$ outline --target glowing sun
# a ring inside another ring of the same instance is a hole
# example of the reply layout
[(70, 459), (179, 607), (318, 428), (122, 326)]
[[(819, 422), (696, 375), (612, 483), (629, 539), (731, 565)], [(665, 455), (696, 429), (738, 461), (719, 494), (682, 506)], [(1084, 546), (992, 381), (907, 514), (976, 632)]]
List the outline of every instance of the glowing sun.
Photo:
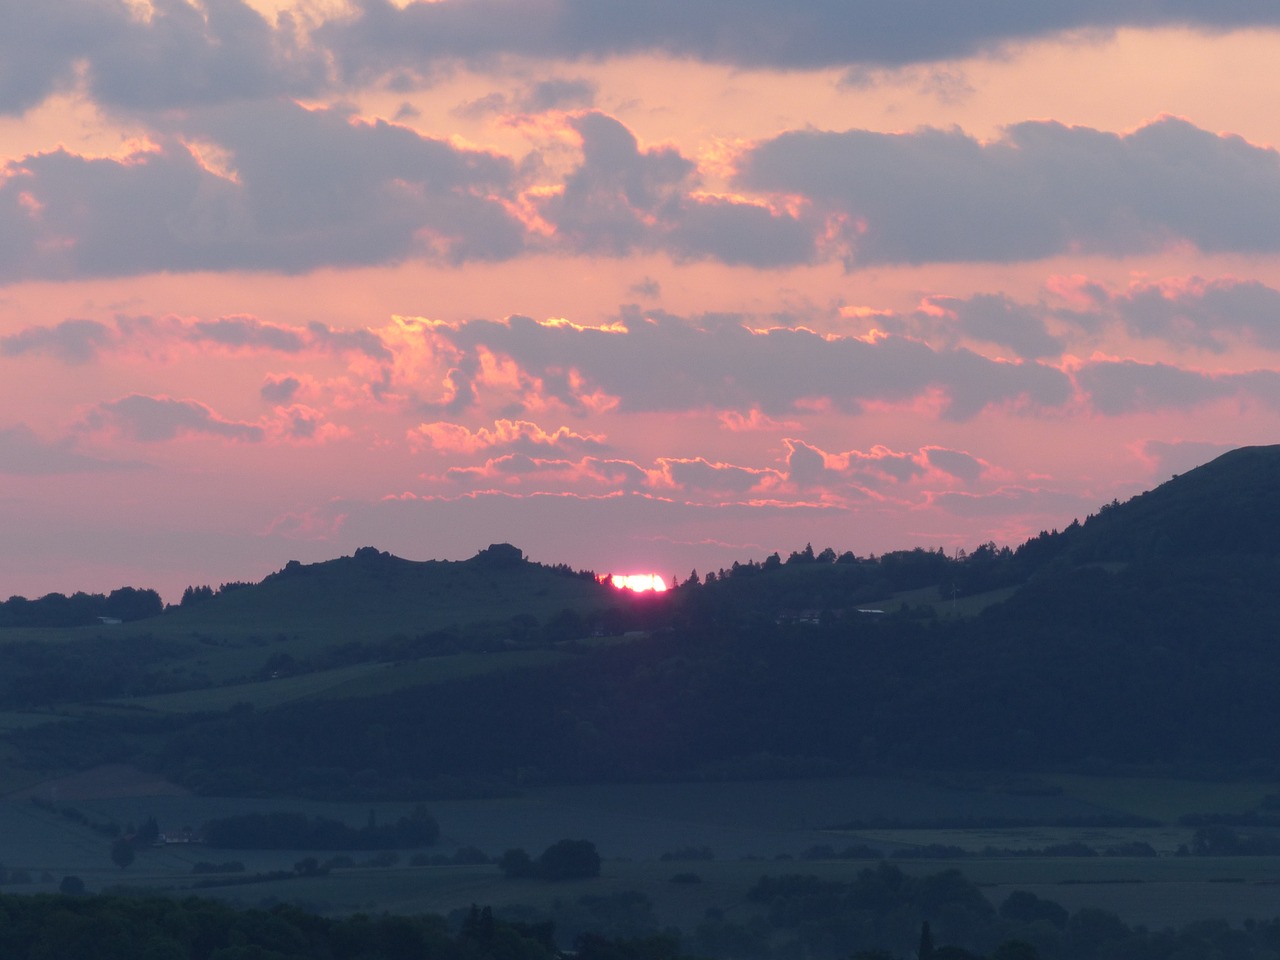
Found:
[(663, 592), (667, 590), (667, 586), (661, 575), (651, 574), (617, 575), (611, 575), (611, 583), (615, 588), (630, 590), (634, 592)]

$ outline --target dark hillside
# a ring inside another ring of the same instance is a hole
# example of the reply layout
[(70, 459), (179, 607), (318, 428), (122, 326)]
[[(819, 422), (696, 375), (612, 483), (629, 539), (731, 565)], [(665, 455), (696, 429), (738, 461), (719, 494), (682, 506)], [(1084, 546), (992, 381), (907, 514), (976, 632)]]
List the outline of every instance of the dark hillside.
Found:
[(306, 565), (293, 561), (257, 585), (237, 585), (169, 612), (166, 626), (180, 626), (187, 622), (204, 631), (234, 630), (250, 625), (259, 632), (322, 630), (326, 635), (347, 633), (355, 637), (384, 635), (395, 629), (434, 629), (483, 621), (504, 621), (520, 613), (542, 620), (568, 607), (580, 610), (603, 606), (616, 594), (589, 574), (576, 575), (566, 568), (553, 568), (525, 560), (518, 549), (502, 543), (487, 548), (468, 561), (408, 561), (371, 547), (361, 548), (352, 556)]
[[(568, 643), (533, 667), (436, 677), (431, 686), (387, 685), (376, 695), (338, 694), (166, 717), (149, 727), (145, 702), (114, 732), (106, 719), (12, 732), (8, 742), (37, 764), (135, 759), (199, 791), (375, 798), (502, 792), (524, 783), (719, 777), (800, 776), (932, 768), (973, 769), (1097, 768), (1280, 776), (1280, 700), (1273, 693), (1280, 666), (1280, 508), (1271, 493), (1280, 477), (1280, 448), (1240, 450), (1058, 533), (1041, 535), (1016, 551), (986, 545), (959, 559), (920, 549), (864, 558), (811, 548), (690, 579), (665, 596), (623, 608), (618, 595), (588, 577), (529, 563), (503, 545), (460, 564), (414, 564), (368, 548), (327, 564), (291, 565), (257, 586), (226, 591), (176, 614), (244, 630), (245, 622), (369, 637), (397, 622), (450, 624), (486, 617), (505, 638), (527, 627), (527, 645), (584, 639), (610, 615), (648, 628), (625, 643)], [(297, 670), (331, 670), (323, 657), (295, 657)], [(132, 758), (118, 753), (134, 733), (147, 744)], [(981, 590), (992, 600), (967, 606), (955, 597)], [(390, 654), (368, 642), (365, 658)]]
[(1229, 554), (1280, 556), (1280, 446), (1238, 448), (1122, 504), (1113, 503), (1064, 536), (1066, 555), (1076, 562)]

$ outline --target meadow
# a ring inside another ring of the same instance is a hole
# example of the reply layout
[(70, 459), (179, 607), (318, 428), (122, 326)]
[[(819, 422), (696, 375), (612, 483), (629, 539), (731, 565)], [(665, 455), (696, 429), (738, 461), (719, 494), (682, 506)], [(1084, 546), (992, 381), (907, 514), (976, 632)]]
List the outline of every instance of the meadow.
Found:
[[(476, 903), (553, 910), (585, 896), (601, 897), (636, 890), (649, 900), (656, 925), (693, 929), (710, 909), (741, 922), (751, 913), (745, 894), (761, 877), (800, 873), (847, 881), (878, 861), (870, 856), (831, 857), (852, 846), (877, 848), (907, 873), (925, 874), (958, 868), (996, 904), (1019, 888), (1074, 909), (1093, 905), (1116, 913), (1127, 922), (1156, 928), (1216, 917), (1233, 921), (1280, 916), (1280, 857), (1204, 857), (1172, 855), (1193, 831), (1170, 821), (1155, 827), (1061, 827), (1064, 818), (1103, 814), (1199, 813), (1249, 808), (1276, 789), (1268, 783), (1226, 784), (1074, 776), (1058, 778), (1039, 794), (1008, 794), (999, 781), (958, 787), (937, 779), (859, 778), (787, 782), (701, 783), (534, 788), (512, 798), (437, 802), (428, 805), (442, 826), (440, 843), (428, 849), (398, 851), (395, 863), (373, 865), (373, 852), (349, 854), (359, 867), (332, 870), (323, 876), (281, 878), (200, 888), (199, 892), (247, 906), (283, 900), (334, 914), (369, 911), (448, 913)], [(136, 825), (151, 816), (168, 832), (234, 813), (293, 810), (361, 825), (370, 817), (389, 823), (409, 810), (407, 803), (341, 804), (294, 800), (187, 796), (128, 769), (105, 770), (45, 783), (0, 800), (0, 861), (10, 870), (26, 870), (33, 882), (6, 886), (11, 893), (54, 889), (64, 875), (80, 876), (93, 891), (122, 885), (181, 894), (202, 878), (191, 872), (197, 862), (241, 861), (247, 875), (291, 870), (303, 857), (331, 858), (333, 851), (244, 851), (178, 844), (140, 850), (136, 861), (123, 871), (109, 860), (109, 838), (60, 812), (69, 806), (94, 824)], [(560, 883), (504, 879), (494, 864), (410, 865), (414, 854), (450, 855), (459, 847), (477, 847), (493, 858), (517, 845), (535, 853), (563, 837), (593, 840), (604, 860), (600, 878)], [(983, 847), (1024, 849), (1076, 840), (1098, 848), (1139, 840), (1161, 852), (1157, 857), (980, 856)], [(838, 821), (908, 816), (925, 821), (955, 817), (958, 810), (976, 819), (1026, 818), (1028, 826), (914, 827), (853, 831), (830, 829)], [(962, 859), (899, 858), (893, 853), (938, 843), (972, 852)], [(676, 874), (694, 874), (698, 882), (673, 883)], [(712, 859), (680, 859), (710, 850)]]

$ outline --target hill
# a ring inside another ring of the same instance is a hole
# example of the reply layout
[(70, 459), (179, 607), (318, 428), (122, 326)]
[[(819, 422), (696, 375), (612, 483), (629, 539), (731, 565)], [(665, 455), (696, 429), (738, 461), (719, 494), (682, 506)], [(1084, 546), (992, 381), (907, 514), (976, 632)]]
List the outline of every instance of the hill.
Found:
[(133, 761), (204, 792), (403, 798), (508, 791), (524, 783), (821, 775), (918, 769), (1141, 769), (1215, 775), (1280, 772), (1280, 706), (1269, 679), (1280, 671), (1279, 539), (1280, 511), (1270, 494), (1280, 480), (1280, 447), (1236, 451), (1129, 501), (1012, 549), (986, 545), (961, 558), (918, 549), (865, 557), (806, 548), (690, 579), (663, 597), (627, 598), (569, 570), (529, 564), (515, 548), (500, 544), (461, 564), (411, 563), (368, 548), (325, 564), (291, 565), (254, 586), (236, 587), (123, 630), (153, 629), (100, 670), (104, 635), (42, 645), (38, 683), (19, 657), (7, 705), (52, 705), (77, 723), (15, 720), (7, 742), (26, 764), (56, 770), (96, 762)]
[(568, 608), (583, 614), (606, 606), (617, 592), (599, 583), (591, 572), (576, 573), (565, 566), (548, 567), (525, 559), (521, 550), (509, 544), (494, 544), (467, 561), (409, 561), (367, 546), (350, 556), (308, 565), (293, 561), (256, 584), (229, 585), (203, 595), (197, 590), (189, 591), (182, 605), (164, 616), (165, 631), (198, 631), (224, 636), (302, 634), (332, 642), (355, 639), (384, 638), (398, 632), (415, 634), (452, 628), (506, 635), (511, 617), (532, 616), (540, 622)]
[(1222, 554), (1269, 556), (1280, 555), (1280, 505), (1275, 498), (1280, 480), (1280, 446), (1258, 446), (1235, 449), (1122, 504), (1113, 503), (1086, 522), (1069, 546), (1069, 556), (1076, 561), (1203, 556)]

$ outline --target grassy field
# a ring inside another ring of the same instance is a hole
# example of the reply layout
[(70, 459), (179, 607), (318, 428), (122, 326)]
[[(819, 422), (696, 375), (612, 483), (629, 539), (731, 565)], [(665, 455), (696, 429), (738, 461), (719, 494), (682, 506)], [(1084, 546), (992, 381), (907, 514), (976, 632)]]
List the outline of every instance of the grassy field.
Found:
[(938, 587), (930, 586), (913, 590), (899, 592), (881, 601), (867, 604), (871, 607), (893, 613), (908, 605), (913, 608), (930, 607), (939, 618), (964, 617), (974, 617), (988, 607), (1006, 600), (1016, 592), (1016, 587), (1003, 588), (982, 593), (952, 598), (941, 595)]
[[(1267, 795), (1271, 784), (1229, 785), (1070, 777), (1061, 795), (1017, 796), (990, 789), (962, 789), (929, 782), (866, 778), (825, 781), (536, 788), (517, 798), (432, 803), (443, 834), (432, 854), (474, 845), (494, 857), (517, 845), (536, 853), (562, 837), (591, 839), (605, 860), (601, 878), (564, 884), (506, 881), (494, 866), (409, 866), (412, 850), (401, 851), (395, 866), (334, 871), (322, 877), (267, 881), (200, 891), (248, 905), (280, 899), (335, 913), (368, 910), (447, 912), (473, 903), (549, 905), (587, 895), (638, 889), (652, 901), (659, 922), (692, 929), (710, 907), (743, 918), (745, 892), (762, 876), (801, 873), (848, 880), (875, 860), (812, 859), (814, 846), (872, 845), (886, 852), (935, 842), (975, 851), (984, 847), (1025, 848), (1076, 840), (1098, 847), (1142, 838), (1162, 852), (1161, 857), (970, 857), (957, 860), (891, 859), (901, 870), (921, 874), (956, 868), (981, 885), (994, 904), (1016, 889), (1025, 889), (1069, 907), (1095, 906), (1114, 911), (1128, 922), (1158, 927), (1218, 916), (1232, 921), (1280, 916), (1280, 857), (1208, 858), (1170, 855), (1192, 832), (1180, 826), (1114, 829), (1053, 827), (831, 831), (831, 822), (909, 812), (922, 817), (1018, 815), (1048, 821), (1086, 811), (1153, 810), (1154, 797), (1173, 815), (1229, 808), (1233, 802)], [(240, 860), (249, 872), (288, 870), (303, 856), (332, 857), (327, 851), (230, 851), (178, 845), (141, 851), (135, 863), (123, 872), (109, 861), (109, 838), (27, 799), (29, 792), (0, 802), (0, 862), (29, 870), (35, 881), (10, 891), (52, 889), (64, 874), (80, 875), (93, 890), (119, 884), (180, 890), (191, 887), (195, 862)], [(407, 813), (408, 804), (350, 804), (158, 794), (147, 781), (116, 770), (92, 777), (42, 784), (34, 794), (74, 808), (95, 823), (134, 824), (154, 815), (165, 831), (236, 813), (288, 809), (362, 825), (372, 812), (380, 823)], [(684, 848), (711, 848), (715, 859), (684, 861), (662, 859)], [(698, 874), (699, 884), (673, 884), (670, 877), (683, 871)], [(353, 853), (357, 863), (373, 854)]]
[(243, 702), (263, 709), (303, 699), (368, 696), (498, 671), (522, 669), (559, 661), (570, 655), (555, 650), (513, 650), (493, 653), (467, 653), (428, 658), (400, 663), (366, 663), (310, 673), (144, 697), (125, 698), (76, 707), (76, 712), (108, 713), (142, 709), (163, 713), (191, 713), (226, 710)]
[(1257, 808), (1264, 797), (1280, 792), (1278, 785), (1243, 781), (1224, 783), (1162, 779), (1101, 778), (1065, 775), (1047, 778), (1068, 793), (1093, 803), (1160, 820), (1171, 821), (1187, 813), (1219, 812), (1242, 812)]

